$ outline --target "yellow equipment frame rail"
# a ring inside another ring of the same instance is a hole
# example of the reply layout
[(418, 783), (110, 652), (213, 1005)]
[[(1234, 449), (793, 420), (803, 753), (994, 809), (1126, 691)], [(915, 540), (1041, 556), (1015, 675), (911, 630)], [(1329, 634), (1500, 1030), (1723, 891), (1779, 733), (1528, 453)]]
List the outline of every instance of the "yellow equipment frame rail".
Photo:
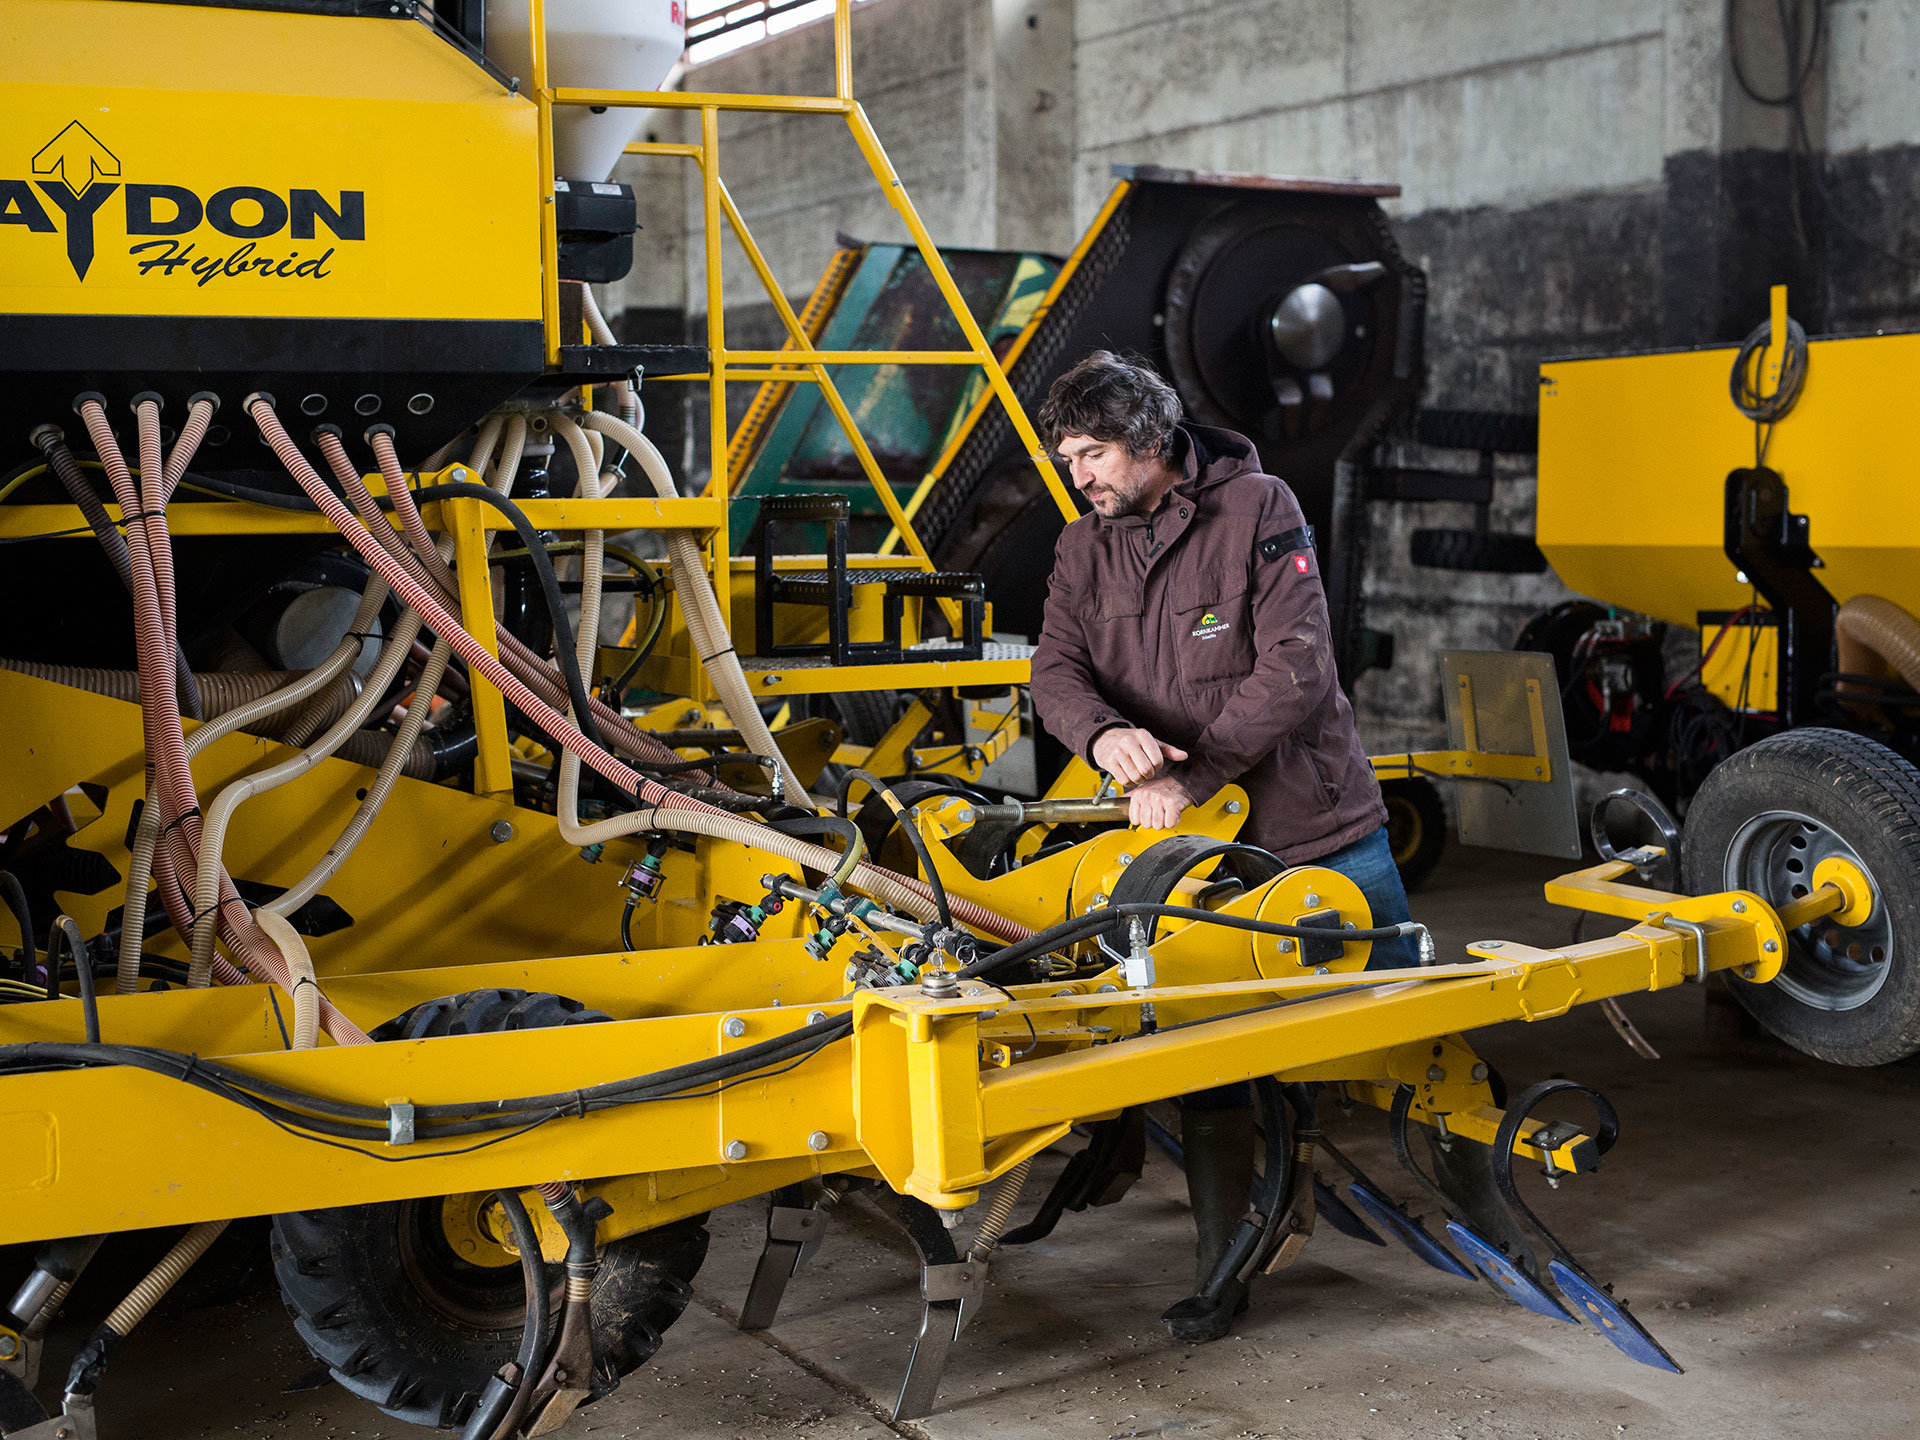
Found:
[[(817, 1173), (867, 1173), (943, 1209), (970, 1205), (983, 1185), (1065, 1134), (1074, 1121), (1165, 1096), (1266, 1074), (1282, 1056), (1281, 1079), (1351, 1082), (1364, 1100), (1415, 1087), (1415, 1118), (1487, 1139), (1500, 1118), (1458, 1032), (1503, 1021), (1557, 1018), (1576, 1004), (1674, 986), (1722, 969), (1766, 981), (1782, 964), (1788, 927), (1855, 903), (1859, 876), (1830, 876), (1786, 916), (1749, 892), (1688, 897), (1617, 884), (1633, 867), (1614, 861), (1556, 879), (1550, 900), (1640, 920), (1621, 934), (1553, 950), (1487, 939), (1469, 944), (1470, 961), (1413, 971), (1283, 974), (1239, 981), (1126, 988), (1116, 974), (1004, 990), (967, 981), (955, 999), (935, 1000), (908, 986), (808, 1004), (742, 1005), (696, 1014), (659, 1013), (666, 994), (620, 954), (334, 978), (327, 994), (348, 1015), (369, 1025), (412, 1003), (466, 988), (533, 983), (615, 1011), (614, 1024), (287, 1052), (263, 1050), (271, 1027), (263, 985), (100, 998), (101, 1032), (114, 1043), (193, 1048), (253, 1077), (372, 1107), (484, 1099), (608, 1081), (633, 1073), (636, 1055), (658, 1068), (727, 1052), (851, 1010), (855, 1032), (799, 1066), (710, 1094), (565, 1118), (484, 1147), (395, 1144), (372, 1158), (295, 1136), (248, 1111), (153, 1072), (124, 1066), (8, 1076), (0, 1142), (10, 1159), (0, 1239), (6, 1242), (577, 1179), (620, 1200), (601, 1232), (608, 1239)], [(0, 1041), (79, 1040), (85, 1031), (79, 1000), (0, 1009)], [(1164, 973), (1213, 968), (1198, 952), (1219, 930), (1186, 924), (1153, 945)], [(649, 971), (668, 978), (712, 969), (712, 949), (649, 951)], [(1210, 1021), (1139, 1033), (1142, 1005)], [(775, 941), (768, 950), (802, 967), (799, 941)], [(1571, 1140), (1554, 1150), (1561, 1169), (1579, 1169)], [(1435, 1064), (1436, 1039), (1462, 1063)], [(601, 1183), (628, 1171), (645, 1156), (647, 1173)]]

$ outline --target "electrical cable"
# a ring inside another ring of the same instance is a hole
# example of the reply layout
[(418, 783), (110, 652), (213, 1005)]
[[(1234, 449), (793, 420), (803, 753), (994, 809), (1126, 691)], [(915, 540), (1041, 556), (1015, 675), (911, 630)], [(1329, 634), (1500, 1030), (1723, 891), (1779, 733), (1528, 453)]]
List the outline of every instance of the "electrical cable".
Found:
[(878, 794), (916, 853), (924, 879), (931, 889), (940, 922), (945, 927), (952, 928), (952, 915), (944, 886), (930, 850), (908, 811), (891, 787), (870, 772), (860, 767), (848, 767), (842, 779), (838, 795), (838, 810), (842, 818), (846, 818), (849, 793), (853, 783), (866, 783), (874, 794)]
[(4, 890), (4, 901), (13, 914), (21, 935), (21, 953), (23, 964), (23, 978), (29, 980), (38, 965), (37, 931), (33, 925), (30, 905), (24, 888), (16, 874), (10, 870), (0, 870), (0, 890)]

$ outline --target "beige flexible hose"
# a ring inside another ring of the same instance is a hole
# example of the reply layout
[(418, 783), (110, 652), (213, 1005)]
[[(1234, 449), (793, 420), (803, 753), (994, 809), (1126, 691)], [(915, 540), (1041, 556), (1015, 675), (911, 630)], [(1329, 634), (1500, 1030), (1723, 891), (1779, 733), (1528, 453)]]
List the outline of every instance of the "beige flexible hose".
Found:
[(128, 1335), (224, 1231), (230, 1222), (222, 1220), (203, 1223), (193, 1226), (141, 1282), (106, 1316), (105, 1326), (124, 1339)]
[[(1839, 607), (1836, 624), (1839, 669), (1842, 673), (1879, 676), (1889, 667), (1911, 688), (1920, 691), (1920, 621), (1895, 602), (1876, 595), (1860, 594), (1849, 599)], [(1867, 691), (1859, 691), (1862, 700), (1870, 698)]]
[[(657, 808), (660, 815), (693, 816), (716, 825), (736, 818), (644, 778), (593, 741), (472, 636), (426, 586), (368, 533), (368, 529), (324, 483), (293, 441), (264, 395), (250, 396), (244, 408), (288, 472), (355, 549), (375, 567), (438, 635), (447, 639), (464, 661), (550, 734), (563, 750), (572, 752), (622, 790)], [(926, 906), (932, 902), (925, 883), (862, 865), (853, 878), (859, 884), (863, 873), (873, 878), (862, 887), (886, 900), (889, 891), (902, 898), (888, 901), (911, 910), (907, 896)], [(1028, 928), (968, 901), (953, 902), (954, 919), (1002, 940), (1017, 941), (1033, 934)], [(727, 836), (782, 854), (787, 843), (803, 844), (768, 828), (740, 821), (750, 839), (733, 833)], [(843, 858), (821, 847), (808, 847), (824, 859), (805, 861), (829, 872)]]
[[(154, 1268), (109, 1314), (104, 1325), (124, 1339), (218, 1238), (231, 1222), (225, 1221), (201, 1222), (187, 1231)], [(311, 1050), (317, 1043), (320, 1018), (320, 996), (310, 957), (298, 933), (279, 914), (261, 913), (255, 917), (280, 950), (292, 980), (291, 993), (295, 1017), (291, 1046), (296, 1050)]]
[[(360, 651), (360, 643), (353, 634), (365, 631), (388, 597), (389, 587), (377, 574), (370, 579), (347, 635), (319, 666), (269, 694), (256, 698), (206, 723), (184, 739), (188, 761), (225, 736), (302, 702), (346, 672)], [(124, 994), (136, 992), (153, 858), (160, 822), (156, 788), (150, 783), (130, 859), (115, 991)]]
[[(787, 762), (758, 707), (731, 640), (728, 621), (721, 613), (698, 545), (687, 531), (668, 531), (667, 540), (676, 586), (697, 654), (713, 680), (733, 728), (740, 730), (748, 748), (778, 764), (787, 795), (804, 796), (806, 788)], [(678, 492), (666, 463), (649, 440), (636, 429), (604, 411), (584, 414), (585, 427), (604, 433), (632, 454), (661, 499), (678, 499)]]
[(284, 916), (265, 906), (255, 911), (255, 918), (280, 951), (292, 981), (289, 994), (294, 1010), (294, 1024), (291, 1047), (296, 1050), (312, 1049), (317, 1044), (320, 992), (311, 957), (301, 937)]
[[(308, 672), (295, 671), (225, 672), (196, 673), (194, 678), (207, 718), (214, 719), (303, 679)], [(58, 665), (0, 657), (0, 668), (129, 703), (141, 703), (139, 671)], [(336, 674), (330, 686), (320, 687), (317, 702), (331, 720), (339, 715), (358, 693), (357, 679), (350, 674)], [(259, 732), (272, 738), (280, 726), (261, 726)]]
[(220, 897), (221, 861), (224, 839), (236, 809), (250, 798), (292, 782), (332, 755), (346, 737), (359, 731), (382, 698), (408, 657), (422, 621), (417, 611), (408, 610), (394, 626), (360, 697), (319, 739), (283, 762), (229, 783), (204, 810), (194, 904), (197, 920), (193, 927), (187, 984), (191, 988), (207, 985), (211, 977)]
[[(340, 869), (370, 827), (403, 772), (415, 778), (431, 778), (434, 765), (432, 750), (419, 738), (431, 701), (440, 683), (451, 652), (446, 640), (437, 638), (416, 685), (407, 714), (381, 759), (375, 781), (366, 791), (352, 818), (320, 861), (297, 884), (262, 908), (281, 916), (290, 915), (311, 898)], [(335, 752), (343, 756), (348, 744), (359, 740), (366, 732), (355, 732)], [(423, 752), (425, 776), (415, 775)]]

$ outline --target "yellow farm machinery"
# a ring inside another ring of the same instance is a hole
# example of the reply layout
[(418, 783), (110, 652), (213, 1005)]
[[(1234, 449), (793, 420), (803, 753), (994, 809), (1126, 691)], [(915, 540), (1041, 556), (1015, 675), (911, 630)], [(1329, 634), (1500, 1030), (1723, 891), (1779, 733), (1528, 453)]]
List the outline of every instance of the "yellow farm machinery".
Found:
[[(1860, 825), (1790, 778), (1719, 805), (1717, 824), (1760, 826), (1754, 882), (1677, 884), (1673, 837), (1596, 835), (1605, 861), (1554, 882), (1549, 898), (1627, 927), (1556, 951), (1488, 938), (1442, 956), (1419, 924), (1376, 927), (1351, 880), (1237, 843), (1247, 796), (1229, 785), (1164, 832), (1139, 831), (1084, 764), (1025, 798), (983, 778), (1013, 736), (1029, 651), (995, 642), (979, 577), (937, 569), (840, 388), (859, 365), (969, 367), (1062, 517), (1072, 503), (850, 89), (847, 0), (836, 6), (834, 94), (748, 97), (658, 90), (678, 34), (551, 37), (593, 5), (0, 0), (0, 46), (35, 63), (8, 87), (0, 193), (0, 317), (9, 383), (0, 402), (0, 651), (0, 1241), (13, 1248), (0, 1332), (0, 1435), (88, 1440), (115, 1352), (232, 1220), (271, 1215), (274, 1276), (303, 1340), (340, 1383), (396, 1417), (484, 1440), (553, 1431), (654, 1353), (689, 1301), (714, 1207), (771, 1196), (766, 1242), (741, 1324), (771, 1325), (784, 1287), (849, 1196), (895, 1215), (920, 1255), (923, 1310), (895, 1413), (926, 1415), (994, 1252), (1122, 1191), (1149, 1102), (1252, 1080), (1267, 1157), (1214, 1287), (1292, 1262), (1320, 1222), (1419, 1257), (1668, 1371), (1676, 1363), (1526, 1208), (1514, 1162), (1560, 1177), (1590, 1172), (1619, 1130), (1604, 1100), (1585, 1123), (1533, 1116), (1567, 1081), (1507, 1094), (1462, 1032), (1729, 972), (1760, 994), (1782, 984), (1807, 934), (1901, 935), (1912, 884), (1882, 853), (1914, 832)], [(783, 296), (721, 176), (721, 116), (748, 109), (848, 125), (962, 337), (956, 349), (824, 350)], [(1445, 656), (1450, 749), (1375, 758), (1381, 777), (1455, 781), (1467, 837), (1578, 858), (1558, 680), (1543, 655)], [(665, 352), (615, 344), (588, 290), (632, 243), (632, 196), (605, 178), (622, 149), (696, 165), (706, 218), (709, 345)], [(747, 554), (730, 537), (728, 384), (775, 384), (825, 406), (896, 536), (882, 554), (851, 553), (846, 498), (769, 491)], [(185, 1227), (57, 1381), (38, 1372), (49, 1325), (106, 1236)], [(1442, 1235), (1325, 1141), (1315, 1107), (1328, 1094), (1380, 1109)], [(690, 495), (645, 434), (640, 391), (673, 382), (707, 386), (715, 479)], [(736, 234), (789, 332), (783, 350), (729, 349), (720, 286), (722, 231)], [(913, 698), (859, 744), (801, 702), (880, 691)], [(1008, 1226), (1037, 1157), (1088, 1137), (1027, 1226)], [(1920, 800), (1842, 747), (1861, 816)], [(674, 108), (698, 122), (697, 143), (631, 142), (639, 111)], [(1415, 1163), (1412, 1133), (1437, 1157), (1483, 1154), (1484, 1185)], [(1413, 941), (1418, 968), (1368, 969), (1373, 944)], [(781, 553), (775, 525), (800, 527), (815, 553)], [(1911, 989), (1910, 959), (1873, 956)]]

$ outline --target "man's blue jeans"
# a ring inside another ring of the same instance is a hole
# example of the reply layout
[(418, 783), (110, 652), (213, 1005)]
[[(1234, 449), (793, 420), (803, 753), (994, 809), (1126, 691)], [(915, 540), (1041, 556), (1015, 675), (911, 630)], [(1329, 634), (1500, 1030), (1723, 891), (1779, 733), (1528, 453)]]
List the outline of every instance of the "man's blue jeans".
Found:
[[(1392, 856), (1385, 826), (1338, 851), (1305, 863), (1337, 870), (1358, 884), (1372, 913), (1372, 925), (1381, 927), (1408, 922), (1411, 918), (1407, 897)], [(1178, 1098), (1183, 1109), (1208, 1110), (1247, 1108), (1253, 1103), (1249, 1086), (1243, 1082), (1212, 1088)], [(1410, 941), (1404, 937), (1374, 942), (1366, 969), (1370, 970), (1411, 967), (1418, 963)]]

